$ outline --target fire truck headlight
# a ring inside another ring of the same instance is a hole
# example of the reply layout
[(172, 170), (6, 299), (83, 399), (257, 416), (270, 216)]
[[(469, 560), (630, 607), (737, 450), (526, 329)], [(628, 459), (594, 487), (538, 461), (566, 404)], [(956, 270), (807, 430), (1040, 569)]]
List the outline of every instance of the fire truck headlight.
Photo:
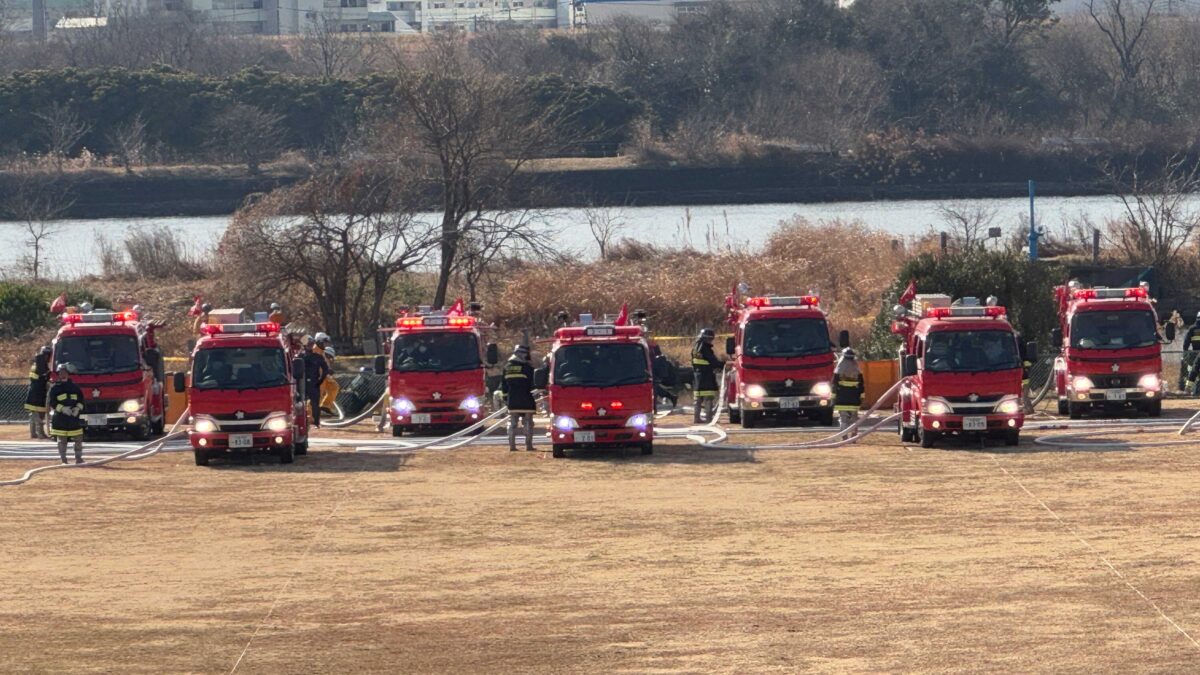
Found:
[(745, 387), (745, 397), (752, 399), (763, 399), (766, 395), (766, 390), (762, 385), (756, 384), (750, 384)]
[(286, 414), (282, 413), (274, 413), (265, 420), (264, 429), (274, 432), (281, 432), (287, 430), (288, 426), (289, 426)]
[(414, 410), (415, 408), (411, 401), (403, 398), (398, 398), (392, 401), (392, 408), (397, 414), (404, 415)]
[(832, 391), (830, 383), (826, 382), (817, 382), (811, 389), (810, 394), (823, 398), (827, 398), (831, 396)]
[(1075, 376), (1072, 381), (1072, 388), (1078, 392), (1088, 392), (1094, 387), (1093, 383), (1087, 376)]
[(204, 417), (198, 416), (194, 418), (193, 426), (193, 430), (198, 433), (211, 433), (217, 431), (218, 426), (215, 420), (209, 417)]
[(1149, 373), (1141, 377), (1138, 383), (1138, 386), (1143, 389), (1150, 391), (1158, 391), (1161, 387), (1161, 381), (1158, 375), (1153, 373)]
[(575, 419), (565, 415), (563, 416), (559, 416), (555, 418), (554, 423), (555, 428), (561, 431), (567, 431), (578, 428), (578, 424)]
[(932, 398), (927, 398), (924, 403), (925, 413), (936, 416), (945, 415), (951, 413), (953, 409), (948, 402), (942, 399)]
[(130, 399), (123, 401), (120, 407), (121, 411), (127, 413), (138, 413), (142, 408), (141, 400), (136, 399)]
[(1019, 413), (1021, 406), (1016, 396), (1009, 396), (1001, 399), (994, 409), (997, 413), (1009, 415)]
[(645, 414), (635, 414), (628, 418), (626, 425), (628, 427), (634, 427), (640, 429), (645, 429), (649, 423), (649, 416)]
[(470, 396), (465, 399), (462, 402), (459, 406), (460, 409), (466, 410), (472, 412), (478, 412), (481, 406), (478, 398), (474, 396)]

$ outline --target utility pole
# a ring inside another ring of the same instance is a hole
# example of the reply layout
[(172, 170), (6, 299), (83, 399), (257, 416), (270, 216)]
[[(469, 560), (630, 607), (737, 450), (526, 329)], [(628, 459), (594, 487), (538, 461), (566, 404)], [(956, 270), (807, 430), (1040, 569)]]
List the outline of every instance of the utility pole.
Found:
[(1038, 258), (1038, 241), (1040, 234), (1036, 225), (1035, 208), (1035, 182), (1029, 179), (1028, 184), (1030, 216), (1029, 245), (1029, 261), (1036, 262)]

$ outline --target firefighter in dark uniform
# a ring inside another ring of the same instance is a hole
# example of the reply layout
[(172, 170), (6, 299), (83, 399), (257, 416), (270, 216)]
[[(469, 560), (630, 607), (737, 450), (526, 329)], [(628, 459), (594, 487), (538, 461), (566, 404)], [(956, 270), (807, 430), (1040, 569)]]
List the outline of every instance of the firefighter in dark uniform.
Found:
[(51, 349), (47, 346), (43, 346), (33, 360), (29, 374), (29, 391), (24, 406), (26, 410), (30, 412), (29, 430), (31, 439), (48, 439), (45, 428), (46, 414), (48, 410), (47, 400), (50, 371), (50, 361)]
[(516, 435), (518, 424), (523, 427), (526, 451), (533, 451), (533, 418), (536, 408), (533, 380), (534, 371), (530, 362), (530, 349), (523, 345), (518, 345), (504, 367), (501, 383), (501, 392), (505, 398), (509, 413), (508, 430), (509, 451), (516, 451)]
[(309, 336), (305, 336), (303, 342), (304, 346), (305, 378), (305, 393), (309, 403), (314, 426), (320, 429), (320, 414), (321, 385), (331, 372), (327, 359), (314, 340)]
[(53, 411), (50, 424), (50, 435), (56, 439), (61, 462), (67, 464), (66, 450), (68, 442), (73, 440), (75, 460), (76, 464), (83, 464), (83, 453), (82, 438), (84, 431), (84, 425), (81, 416), (84, 408), (82, 391), (69, 377), (75, 368), (69, 364), (62, 363), (56, 369), (57, 380), (49, 392), (49, 401)]
[(719, 391), (718, 374), (724, 366), (716, 356), (713, 347), (716, 332), (710, 328), (705, 328), (700, 331), (692, 351), (694, 410), (694, 423), (701, 422), (702, 408), (706, 411), (703, 417), (705, 422), (711, 422), (717, 406), (717, 398)]
[(1027, 401), (1029, 396), (1029, 389), (1031, 378), (1031, 370), (1034, 365), (1033, 361), (1029, 360), (1027, 346), (1020, 334), (1017, 334), (1018, 350), (1022, 363), (1022, 371), (1021, 398), (1023, 402)]
[(657, 412), (657, 404), (660, 400), (665, 399), (670, 401), (672, 411), (677, 405), (677, 396), (668, 388), (675, 385), (675, 378), (674, 369), (670, 361), (663, 355), (660, 347), (656, 344), (651, 346), (652, 362), (652, 372), (654, 384), (655, 406)]
[(1183, 344), (1183, 357), (1180, 368), (1180, 382), (1179, 389), (1188, 393), (1195, 393), (1197, 378), (1197, 362), (1200, 358), (1200, 312), (1195, 321), (1185, 334)]
[[(843, 432), (858, 421), (859, 413), (865, 388), (864, 379), (856, 360), (856, 356), (853, 350), (848, 347), (843, 350), (834, 372), (834, 410), (838, 413), (839, 421), (839, 430)], [(856, 431), (843, 434), (842, 438), (846, 439), (858, 435)]]

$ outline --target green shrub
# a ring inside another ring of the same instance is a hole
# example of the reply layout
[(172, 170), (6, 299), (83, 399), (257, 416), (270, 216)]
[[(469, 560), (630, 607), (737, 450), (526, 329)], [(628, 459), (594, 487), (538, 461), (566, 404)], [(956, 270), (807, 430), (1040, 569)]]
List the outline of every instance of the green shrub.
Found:
[(5, 317), (0, 324), (0, 333), (9, 336), (23, 336), (36, 329), (55, 325), (57, 317), (49, 312), (49, 307), (54, 298), (61, 292), (65, 292), (69, 301), (73, 304), (90, 302), (95, 306), (102, 307), (108, 304), (107, 300), (86, 289), (78, 288), (61, 288), (39, 287), (10, 282), (0, 282), (0, 317)]

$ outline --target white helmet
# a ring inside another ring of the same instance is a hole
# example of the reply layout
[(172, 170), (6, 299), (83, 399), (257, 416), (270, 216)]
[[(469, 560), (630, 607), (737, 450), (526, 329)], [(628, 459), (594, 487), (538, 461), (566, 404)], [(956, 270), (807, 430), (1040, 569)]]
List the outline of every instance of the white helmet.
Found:
[(333, 347), (324, 347), (324, 354), (330, 357), (335, 357), (336, 353)]
[(317, 343), (320, 343), (330, 341), (329, 335), (323, 332), (319, 332), (315, 334), (314, 339)]

